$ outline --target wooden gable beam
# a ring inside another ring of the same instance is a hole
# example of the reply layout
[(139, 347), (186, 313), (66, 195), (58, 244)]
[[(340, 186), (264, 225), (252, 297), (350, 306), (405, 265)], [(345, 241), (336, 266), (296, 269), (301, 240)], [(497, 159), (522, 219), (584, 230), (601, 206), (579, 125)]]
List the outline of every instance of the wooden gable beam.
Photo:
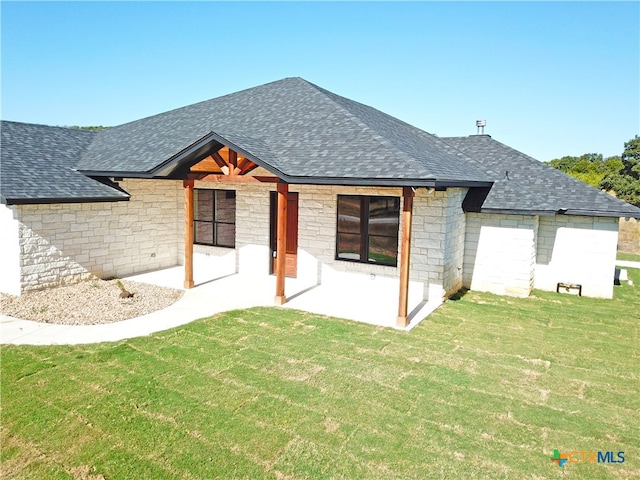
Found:
[(279, 179), (275, 176), (256, 176), (234, 175), (213, 174), (191, 173), (188, 176), (188, 180), (197, 180), (209, 182), (230, 183), (253, 183), (257, 182), (264, 183), (277, 183)]
[(229, 166), (230, 175), (236, 175), (240, 174), (240, 170), (238, 167), (238, 156), (237, 152), (234, 151), (229, 148), (228, 152), (229, 162), (228, 160)]
[[(191, 167), (189, 177), (191, 179), (202, 179), (202, 174), (217, 174), (218, 170), (225, 176), (238, 176), (246, 174), (258, 167), (257, 164), (225, 146), (224, 148), (214, 152), (210, 155)], [(196, 177), (192, 174), (200, 173), (200, 176)]]
[(257, 168), (258, 165), (253, 162), (245, 157), (244, 157), (238, 162), (237, 166), (239, 170), (239, 174), (245, 174), (256, 168)]
[(225, 175), (229, 175), (229, 167), (227, 163), (220, 154), (219, 152), (213, 152), (211, 156), (219, 167)]

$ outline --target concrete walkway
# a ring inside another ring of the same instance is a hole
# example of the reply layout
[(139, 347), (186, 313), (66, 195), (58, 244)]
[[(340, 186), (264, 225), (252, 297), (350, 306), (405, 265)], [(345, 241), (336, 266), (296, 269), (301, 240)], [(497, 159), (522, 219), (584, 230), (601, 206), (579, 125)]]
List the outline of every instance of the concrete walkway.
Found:
[[(124, 339), (143, 336), (183, 325), (204, 317), (231, 310), (274, 305), (275, 278), (271, 276), (256, 279), (243, 275), (236, 274), (216, 279), (196, 279), (196, 287), (185, 291), (184, 296), (176, 303), (164, 309), (139, 317), (107, 324), (79, 326), (42, 323), (0, 315), (0, 344), (52, 345), (68, 345), (118, 341)], [(326, 286), (310, 286), (299, 283), (294, 279), (287, 279), (286, 292), (289, 301), (280, 308), (291, 308), (389, 327), (394, 327), (397, 304), (396, 292), (391, 292), (358, 297), (350, 296), (349, 302), (335, 302), (341, 296)], [(176, 288), (180, 288), (183, 272), (182, 267), (174, 267), (156, 272), (132, 276), (126, 279)], [(414, 310), (411, 323), (406, 329), (410, 330), (439, 305), (424, 304)]]
[(630, 268), (635, 268), (640, 269), (640, 262), (630, 261), (616, 260), (616, 266), (618, 266)]

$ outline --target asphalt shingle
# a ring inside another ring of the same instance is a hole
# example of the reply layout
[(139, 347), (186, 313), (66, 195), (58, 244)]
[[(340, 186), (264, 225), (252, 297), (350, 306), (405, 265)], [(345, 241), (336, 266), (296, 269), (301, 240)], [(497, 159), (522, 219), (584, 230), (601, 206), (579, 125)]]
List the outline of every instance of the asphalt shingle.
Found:
[(314, 183), (417, 186), (424, 185), (448, 186), (463, 185), (485, 189), (475, 190), (464, 205), (482, 211), (539, 214), (552, 214), (561, 211), (571, 214), (640, 217), (640, 210), (562, 173), (485, 135), (439, 138), (373, 108), (335, 94), (299, 78), (289, 78), (191, 105), (97, 132), (2, 121), (0, 192), (4, 202), (76, 201), (127, 200), (126, 193), (95, 179), (129, 175), (151, 177), (184, 174), (196, 155), (208, 155), (209, 149), (225, 144), (237, 148), (268, 170), (292, 183)]
[(493, 139), (488, 135), (474, 135), (467, 137), (450, 137), (441, 139), (452, 146), (470, 156), (484, 166), (487, 173), (493, 176), (494, 184), (481, 206), (481, 211), (514, 211), (518, 210), (553, 213), (562, 212), (567, 214), (640, 218), (640, 209), (598, 189), (592, 187), (529, 156)]
[(127, 200), (129, 196), (125, 193), (86, 176), (74, 170), (82, 153), (95, 137), (95, 133), (76, 129), (3, 121), (0, 124), (0, 193), (3, 203), (40, 203), (44, 202), (101, 201)]
[[(300, 78), (289, 78), (164, 113), (100, 132), (88, 149), (79, 165), (80, 170), (110, 172), (152, 172), (158, 164), (171, 158), (211, 132), (227, 138), (236, 137), (238, 146), (253, 154), (265, 168), (274, 170), (291, 179), (312, 183), (325, 179), (345, 180), (364, 179), (375, 185), (384, 180), (395, 180), (410, 185), (411, 181), (486, 182), (490, 181), (480, 168), (460, 161), (446, 152), (438, 138), (372, 108), (328, 92)], [(246, 146), (242, 139), (248, 139)]]

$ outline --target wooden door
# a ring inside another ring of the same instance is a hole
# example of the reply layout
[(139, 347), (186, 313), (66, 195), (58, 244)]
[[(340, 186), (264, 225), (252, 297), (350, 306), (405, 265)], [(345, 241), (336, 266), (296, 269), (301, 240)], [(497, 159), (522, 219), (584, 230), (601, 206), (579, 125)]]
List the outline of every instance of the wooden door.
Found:
[[(287, 198), (287, 218), (285, 276), (296, 277), (297, 273), (298, 226), (298, 192), (289, 192)], [(277, 242), (276, 234), (277, 232), (277, 192), (270, 192), (270, 239), (271, 261), (271, 274), (275, 273), (276, 248)]]

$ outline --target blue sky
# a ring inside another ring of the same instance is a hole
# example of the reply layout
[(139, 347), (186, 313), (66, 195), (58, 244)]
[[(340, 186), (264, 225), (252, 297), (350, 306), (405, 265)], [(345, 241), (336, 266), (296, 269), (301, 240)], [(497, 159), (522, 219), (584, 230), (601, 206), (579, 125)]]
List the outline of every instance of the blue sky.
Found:
[(621, 154), (624, 143), (640, 132), (640, 2), (350, 2), (257, 2), (1, 2), (2, 119), (56, 125), (116, 125), (175, 108), (290, 76), (300, 76), (328, 90), (372, 106), (439, 136), (473, 135), (476, 119), (487, 119), (486, 134), (541, 160), (586, 153)]

